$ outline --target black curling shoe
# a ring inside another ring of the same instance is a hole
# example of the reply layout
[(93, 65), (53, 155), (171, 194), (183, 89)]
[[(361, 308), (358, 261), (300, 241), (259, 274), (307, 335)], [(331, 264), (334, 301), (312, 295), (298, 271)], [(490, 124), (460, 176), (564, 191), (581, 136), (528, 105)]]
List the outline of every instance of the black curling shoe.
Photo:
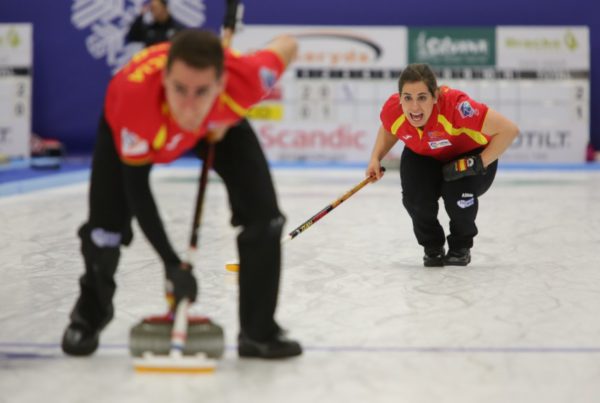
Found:
[(461, 248), (457, 249), (450, 249), (444, 258), (444, 264), (454, 266), (465, 266), (469, 264), (471, 260), (470, 249), (468, 248)]
[(444, 267), (444, 259), (445, 249), (442, 247), (437, 247), (431, 248), (425, 247), (425, 253), (423, 259), (423, 263), (425, 267)]
[(93, 354), (98, 347), (99, 341), (99, 332), (91, 330), (88, 326), (77, 322), (71, 322), (64, 332), (61, 346), (64, 353), (74, 356), (87, 356)]
[(272, 339), (262, 342), (251, 339), (243, 333), (240, 333), (238, 337), (238, 355), (241, 357), (251, 357), (269, 359), (278, 359), (292, 357), (300, 355), (302, 352), (302, 348), (298, 342), (288, 339), (280, 330)]

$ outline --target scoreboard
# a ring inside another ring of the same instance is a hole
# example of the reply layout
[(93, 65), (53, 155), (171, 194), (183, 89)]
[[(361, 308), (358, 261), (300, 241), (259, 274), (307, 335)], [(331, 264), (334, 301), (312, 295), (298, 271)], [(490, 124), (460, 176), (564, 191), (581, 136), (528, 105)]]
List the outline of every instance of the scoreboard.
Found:
[[(379, 125), (379, 111), (386, 99), (397, 90), (397, 81), (403, 67), (412, 62), (425, 62), (432, 66), (438, 78), (438, 83), (462, 90), (476, 100), (487, 104), (516, 122), (522, 131), (514, 144), (502, 157), (503, 161), (526, 163), (571, 163), (584, 161), (589, 134), (589, 35), (586, 27), (532, 27), (448, 28), (329, 26), (247, 26), (234, 40), (234, 48), (241, 51), (250, 51), (261, 47), (277, 34), (291, 34), (298, 38), (300, 47), (299, 57), (285, 74), (269, 97), (251, 111), (250, 116), (271, 162), (331, 162), (355, 164), (367, 164)], [(387, 158), (397, 159), (402, 149), (400, 141)]]
[(0, 155), (12, 158), (28, 158), (30, 153), (31, 113), (32, 67), (32, 24), (0, 24)]

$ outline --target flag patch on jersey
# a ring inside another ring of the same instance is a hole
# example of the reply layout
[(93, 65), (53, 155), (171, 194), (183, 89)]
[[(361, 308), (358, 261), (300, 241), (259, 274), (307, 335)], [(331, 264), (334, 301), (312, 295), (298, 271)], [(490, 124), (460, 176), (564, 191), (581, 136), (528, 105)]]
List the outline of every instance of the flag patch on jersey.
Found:
[(470, 101), (464, 101), (458, 105), (457, 108), (462, 118), (469, 118), (478, 115), (479, 111), (473, 108), (469, 102)]
[(440, 131), (429, 131), (428, 133), (427, 131), (427, 135), (430, 139), (443, 138), (444, 134)]
[(123, 128), (121, 132), (121, 151), (123, 156), (140, 156), (148, 153), (149, 149), (149, 145), (147, 141), (135, 133), (130, 131), (126, 128)]
[(434, 150), (437, 149), (450, 146), (452, 145), (450, 141), (446, 139), (442, 139), (444, 140), (432, 141), (428, 142), (430, 149)]
[(275, 71), (266, 67), (261, 67), (259, 71), (259, 75), (261, 80), (261, 84), (262, 84), (264, 90), (270, 90), (275, 84), (277, 80), (277, 75)]

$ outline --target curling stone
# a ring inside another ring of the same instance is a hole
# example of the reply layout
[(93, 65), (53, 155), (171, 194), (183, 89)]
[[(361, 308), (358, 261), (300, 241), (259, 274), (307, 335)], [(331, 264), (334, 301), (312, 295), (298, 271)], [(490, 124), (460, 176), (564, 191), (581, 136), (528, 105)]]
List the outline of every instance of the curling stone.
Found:
[[(169, 355), (171, 348), (171, 343), (173, 324), (173, 319), (170, 315), (147, 317), (130, 329), (129, 348), (130, 352), (133, 357), (141, 357), (146, 353), (151, 353), (155, 355)], [(204, 353), (209, 358), (219, 359), (223, 354), (225, 346), (224, 343), (224, 333), (222, 327), (213, 322), (208, 317), (188, 317), (187, 337), (182, 352), (184, 356)]]

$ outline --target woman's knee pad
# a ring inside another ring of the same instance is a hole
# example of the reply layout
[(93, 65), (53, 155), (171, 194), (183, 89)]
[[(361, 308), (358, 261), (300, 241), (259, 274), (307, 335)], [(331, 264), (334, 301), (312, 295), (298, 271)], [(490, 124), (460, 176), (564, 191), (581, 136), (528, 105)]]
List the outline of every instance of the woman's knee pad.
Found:
[(275, 239), (279, 242), (285, 221), (285, 216), (280, 215), (269, 220), (259, 220), (244, 226), (242, 231), (239, 236), (239, 240), (249, 242), (270, 239)]

